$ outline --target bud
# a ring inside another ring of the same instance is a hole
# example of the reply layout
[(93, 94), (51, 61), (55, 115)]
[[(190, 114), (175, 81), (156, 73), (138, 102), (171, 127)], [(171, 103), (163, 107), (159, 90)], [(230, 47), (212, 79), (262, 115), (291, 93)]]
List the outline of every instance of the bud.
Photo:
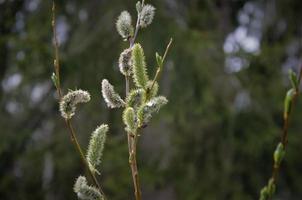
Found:
[(100, 125), (102, 126), (97, 127), (95, 131), (92, 134), (90, 139), (87, 153), (86, 157), (89, 165), (90, 170), (94, 172), (98, 172), (97, 170), (97, 166), (99, 166), (101, 162), (101, 158), (103, 153), (104, 145), (106, 140), (106, 136), (109, 128), (108, 125), (104, 124)]
[(267, 189), (268, 193), (271, 198), (275, 192), (276, 188), (275, 184), (274, 179), (271, 178), (271, 180), (270, 178), (268, 184)]
[(155, 13), (155, 9), (152, 5), (146, 4), (148, 5), (145, 5), (142, 9), (140, 13), (140, 26), (144, 28), (151, 24), (153, 20)]
[(285, 119), (289, 117), (288, 116), (290, 112), (293, 99), (296, 93), (295, 89), (291, 88), (293, 89), (288, 90), (288, 91), (285, 98), (284, 103), (284, 117)]
[(273, 158), (274, 156), (275, 167), (279, 167), (285, 155), (285, 151), (284, 146), (282, 143), (279, 143), (274, 153)]
[(103, 97), (109, 108), (115, 108), (122, 107), (126, 104), (125, 103), (121, 98), (115, 91), (113, 86), (109, 83), (107, 79), (103, 79), (102, 84), (102, 93)]
[(58, 88), (59, 81), (55, 73), (53, 73), (51, 77), (53, 83), (56, 88)]
[(156, 51), (156, 58), (157, 64), (160, 68), (161, 67), (163, 63), (163, 59), (162, 56), (160, 56)]
[(258, 200), (268, 200), (269, 199), (269, 195), (267, 186), (266, 186), (264, 187), (263, 187), (260, 193), (260, 199)]
[(119, 61), (119, 68), (121, 73), (126, 76), (129, 76), (131, 72), (131, 54), (132, 50), (129, 48), (127, 49), (126, 49), (120, 54)]
[(119, 16), (116, 23), (116, 27), (119, 34), (125, 39), (126, 39), (132, 36), (134, 31), (134, 29), (132, 25), (132, 21), (131, 16), (128, 11), (123, 11)]
[(68, 119), (73, 118), (71, 117), (75, 114), (76, 106), (79, 103), (85, 103), (89, 101), (90, 101), (90, 94), (86, 91), (81, 90), (77, 90), (73, 91), (71, 90), (63, 97), (60, 103), (60, 111), (63, 118)]
[(137, 87), (146, 89), (146, 85), (148, 81), (148, 78), (146, 66), (144, 53), (143, 49), (140, 44), (135, 44), (132, 50), (132, 54), (133, 72), (133, 77), (135, 84)]
[(123, 121), (126, 126), (126, 131), (129, 132), (135, 132), (136, 126), (136, 122), (134, 109), (131, 107), (129, 107), (125, 109), (123, 113)]
[(77, 193), (79, 199), (86, 200), (104, 200), (104, 198), (100, 192), (94, 187), (90, 186), (87, 185), (87, 181), (85, 177), (83, 176), (79, 176), (76, 181), (74, 186), (74, 190), (76, 194)]
[(160, 97), (155, 97), (153, 98), (149, 101), (140, 107), (138, 111), (137, 118), (138, 116), (139, 127), (140, 127), (148, 123), (152, 117), (153, 114), (159, 111), (159, 110), (163, 105), (167, 104), (168, 100), (164, 97), (162, 96), (158, 96)]

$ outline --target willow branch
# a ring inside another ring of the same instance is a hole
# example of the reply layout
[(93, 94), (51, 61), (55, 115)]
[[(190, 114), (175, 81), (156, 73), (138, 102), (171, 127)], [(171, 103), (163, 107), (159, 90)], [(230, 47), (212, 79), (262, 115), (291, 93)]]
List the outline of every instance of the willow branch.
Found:
[[(132, 133), (128, 132), (127, 135), (128, 142), (129, 160), (129, 165), (130, 165), (133, 182), (135, 195), (136, 200), (141, 200), (141, 190), (140, 186), (138, 170), (136, 157), (137, 147), (137, 141), (138, 137), (136, 133)], [(138, 13), (135, 30), (134, 33), (133, 37), (129, 39), (129, 44), (130, 48), (132, 48), (134, 44), (140, 28), (140, 19), (141, 15), (142, 14)], [(125, 76), (126, 86), (126, 98), (129, 93), (130, 89), (130, 83), (129, 76)], [(142, 8), (144, 5), (144, 0), (142, 2)]]
[[(57, 81), (56, 88), (59, 98), (59, 100), (61, 100), (63, 96), (60, 82), (60, 73), (59, 52), (59, 47), (56, 30), (56, 21), (55, 10), (56, 8), (55, 3), (53, 0), (52, 11), (52, 25), (54, 40), (54, 49), (55, 53), (54, 66), (55, 74), (57, 78)], [(89, 174), (90, 175), (93, 182), (98, 188), (104, 197), (105, 198), (104, 192), (103, 191), (94, 173), (90, 170), (89, 165), (85, 157), (82, 149), (79, 143), (74, 129), (72, 125), (72, 123), (70, 119), (65, 119), (64, 121), (69, 133), (71, 140), (79, 154), (83, 163), (87, 169)]]
[[(283, 121), (283, 130), (282, 132), (280, 141), (284, 148), (284, 152), (285, 151), (288, 144), (288, 131), (290, 123), (290, 115), (292, 112), (296, 103), (296, 101), (300, 92), (300, 91), (299, 87), (301, 83), (302, 73), (302, 67), (301, 65), (298, 78), (297, 87), (295, 88), (295, 92), (292, 101), (292, 103), (289, 109), (288, 114), (284, 114)], [(274, 161), (273, 166), (271, 179), (274, 184), (276, 184), (278, 177), (278, 176), (280, 172), (280, 168), (279, 164), (276, 163), (276, 161)], [(270, 199), (272, 198), (271, 196)]]
[(148, 90), (151, 91), (152, 91), (153, 88), (155, 83), (159, 77), (160, 74), (162, 70), (163, 64), (166, 58), (168, 52), (173, 41), (173, 40), (171, 37), (170, 40), (167, 46), (161, 63), (158, 67), (155, 75), (150, 89)]

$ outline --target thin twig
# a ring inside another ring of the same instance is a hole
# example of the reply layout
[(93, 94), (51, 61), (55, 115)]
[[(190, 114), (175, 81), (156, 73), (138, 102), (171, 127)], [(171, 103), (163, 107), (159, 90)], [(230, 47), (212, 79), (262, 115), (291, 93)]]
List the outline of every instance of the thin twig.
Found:
[(171, 37), (170, 40), (167, 46), (161, 63), (158, 67), (155, 75), (151, 86), (149, 90), (150, 91), (152, 91), (153, 88), (155, 83), (159, 77), (160, 73), (162, 70), (163, 64), (167, 55), (168, 52), (173, 41), (173, 40)]
[[(134, 35), (129, 41), (130, 41), (130, 48), (133, 47), (136, 37), (137, 37), (140, 26), (140, 19), (141, 15), (142, 14), (138, 13), (136, 24)], [(144, 7), (144, 0), (142, 0), (142, 7)]]
[[(281, 137), (281, 142), (284, 147), (284, 151), (285, 150), (288, 144), (288, 133), (289, 125), (290, 115), (296, 103), (297, 98), (300, 92), (299, 86), (300, 86), (302, 75), (302, 66), (300, 67), (300, 71), (299, 73), (297, 87), (295, 88), (295, 92), (292, 101), (292, 105), (289, 110), (287, 115), (286, 113), (283, 118), (283, 129)], [(272, 173), (271, 180), (276, 184), (280, 170), (280, 166), (277, 164), (274, 161)], [(272, 198), (271, 196), (270, 198)]]
[[(88, 171), (90, 176), (91, 176), (93, 182), (98, 188), (104, 197), (105, 199), (105, 195), (94, 173), (90, 170), (88, 162), (84, 155), (83, 151), (79, 143), (74, 129), (72, 125), (72, 123), (70, 119), (65, 119), (64, 121), (69, 133), (71, 140), (79, 154), (80, 154), (81, 159)], [(59, 98), (59, 100), (61, 100), (63, 96), (60, 82), (60, 74), (59, 53), (59, 47), (56, 30), (56, 19), (55, 12), (56, 6), (55, 8), (55, 3), (53, 0), (52, 11), (52, 25), (54, 40), (54, 49), (55, 53), (54, 66), (55, 74), (57, 78), (57, 83), (56, 87)]]

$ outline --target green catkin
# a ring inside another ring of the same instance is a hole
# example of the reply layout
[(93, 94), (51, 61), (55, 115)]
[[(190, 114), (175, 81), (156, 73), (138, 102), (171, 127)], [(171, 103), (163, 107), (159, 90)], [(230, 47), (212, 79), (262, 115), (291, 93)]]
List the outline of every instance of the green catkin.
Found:
[(132, 107), (136, 110), (139, 107), (145, 102), (146, 98), (146, 94), (145, 90), (141, 89), (136, 89), (138, 90), (132, 90), (127, 97), (126, 102), (126, 103), (128, 107)]
[(135, 132), (136, 128), (136, 119), (134, 109), (132, 107), (128, 107), (124, 110), (123, 115), (123, 121), (126, 126), (126, 131), (129, 132), (133, 132), (131, 133)]
[(109, 129), (108, 125), (104, 124), (100, 125), (102, 126), (97, 127), (93, 133), (92, 132), (91, 138), (89, 144), (87, 153), (86, 158), (88, 162), (90, 170), (94, 172), (98, 172), (96, 167), (100, 165), (103, 152), (104, 146), (106, 139), (107, 133)]
[(132, 51), (132, 55), (133, 73), (133, 77), (136, 87), (142, 88), (146, 89), (146, 86), (149, 79), (148, 78), (146, 65), (144, 53), (143, 49), (140, 44), (135, 44), (133, 47)]

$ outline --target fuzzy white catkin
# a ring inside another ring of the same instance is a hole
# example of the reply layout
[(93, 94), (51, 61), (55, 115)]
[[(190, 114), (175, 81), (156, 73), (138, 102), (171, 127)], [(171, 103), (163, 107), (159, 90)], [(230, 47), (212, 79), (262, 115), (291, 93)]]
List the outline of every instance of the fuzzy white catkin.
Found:
[(133, 35), (134, 29), (132, 25), (132, 21), (131, 16), (128, 11), (122, 11), (118, 18), (116, 22), (116, 27), (118, 32), (122, 37), (126, 39), (131, 36)]
[(152, 23), (155, 13), (155, 9), (152, 5), (148, 4), (146, 5), (142, 8), (142, 9), (140, 13), (140, 25), (143, 29), (144, 28), (148, 26)]
[(129, 76), (131, 72), (132, 61), (131, 56), (132, 51), (129, 47), (128, 49), (126, 49), (120, 54), (119, 61), (119, 68), (121, 73), (126, 76)]
[(153, 114), (159, 111), (161, 107), (168, 103), (168, 100), (163, 96), (159, 96), (153, 98), (140, 107), (138, 111), (138, 118), (140, 126), (141, 126), (148, 123), (152, 117)]
[(92, 171), (97, 172), (97, 166), (100, 165), (103, 152), (104, 146), (106, 140), (106, 136), (109, 128), (107, 124), (103, 124), (98, 127), (95, 130), (92, 134), (91, 137), (88, 148), (87, 155), (86, 157), (89, 165), (89, 167)]
[(89, 101), (90, 101), (90, 94), (86, 91), (80, 89), (78, 90), (70, 91), (64, 96), (60, 102), (60, 111), (63, 118), (68, 119), (69, 119), (75, 114), (76, 106), (79, 103), (85, 103)]
[(76, 181), (74, 185), (74, 191), (77, 195), (79, 199), (84, 200), (102, 200), (104, 199), (101, 193), (94, 187), (88, 185), (87, 182), (86, 178), (83, 176), (79, 176)]
[(122, 107), (126, 104), (125, 103), (121, 98), (115, 91), (113, 86), (109, 83), (107, 79), (104, 79), (102, 82), (102, 93), (103, 97), (109, 108), (115, 108)]

